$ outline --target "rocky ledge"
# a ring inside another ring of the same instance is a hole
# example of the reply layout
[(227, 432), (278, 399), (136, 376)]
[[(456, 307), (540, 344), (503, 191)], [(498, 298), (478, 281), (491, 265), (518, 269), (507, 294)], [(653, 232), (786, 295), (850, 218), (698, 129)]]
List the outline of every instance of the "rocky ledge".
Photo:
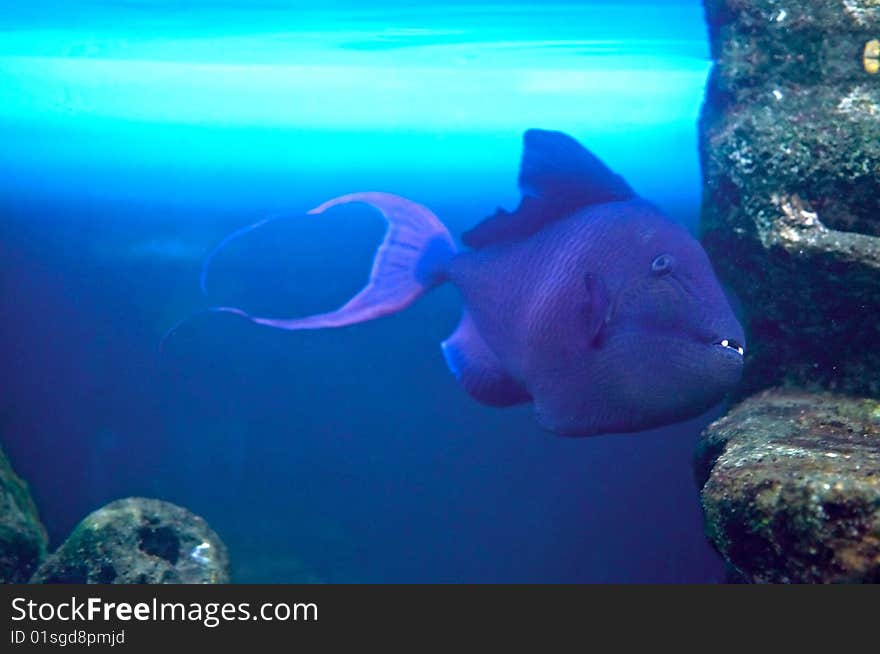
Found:
[(759, 583), (880, 582), (880, 401), (787, 390), (770, 390), (748, 399), (705, 430), (698, 448), (695, 467), (706, 524), (706, 536), (726, 560), (736, 579)]
[(880, 300), (880, 168), (880, 0), (704, 0), (715, 62), (700, 122), (701, 159), (704, 176), (702, 239), (721, 279), (741, 300), (748, 337), (746, 368), (740, 399), (760, 389), (781, 385), (880, 397), (880, 326), (876, 319)]

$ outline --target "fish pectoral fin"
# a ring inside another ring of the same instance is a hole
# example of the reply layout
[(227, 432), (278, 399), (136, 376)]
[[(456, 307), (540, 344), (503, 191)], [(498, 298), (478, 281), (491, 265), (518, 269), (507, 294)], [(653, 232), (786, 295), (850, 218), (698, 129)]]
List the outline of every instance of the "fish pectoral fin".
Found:
[(466, 309), (455, 332), (441, 345), (445, 359), (450, 370), (469, 394), (481, 403), (492, 406), (510, 406), (529, 401), (530, 396), (523, 386), (509, 376), (498, 358), (485, 342)]
[(598, 275), (587, 273), (584, 278), (586, 290), (587, 306), (587, 339), (593, 346), (598, 347), (603, 343), (611, 316), (611, 306), (606, 286)]

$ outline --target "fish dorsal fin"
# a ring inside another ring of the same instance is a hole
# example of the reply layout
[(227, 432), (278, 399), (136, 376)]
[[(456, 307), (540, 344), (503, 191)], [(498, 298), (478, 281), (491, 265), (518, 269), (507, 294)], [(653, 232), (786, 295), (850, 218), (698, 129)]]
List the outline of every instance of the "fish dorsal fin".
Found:
[(636, 195), (623, 178), (612, 171), (597, 157), (571, 137), (561, 132), (532, 129), (525, 132), (523, 153), (518, 183), (523, 196), (519, 206), (513, 214), (500, 208), (497, 212), (463, 235), (462, 242), (475, 249), (498, 243), (523, 239), (535, 233), (548, 224), (569, 216), (579, 209), (592, 205), (635, 198)]

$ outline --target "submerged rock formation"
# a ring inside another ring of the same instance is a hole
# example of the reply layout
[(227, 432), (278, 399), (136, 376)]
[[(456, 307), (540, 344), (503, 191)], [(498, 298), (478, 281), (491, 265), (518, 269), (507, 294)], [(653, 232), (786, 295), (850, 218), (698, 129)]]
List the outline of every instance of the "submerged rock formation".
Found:
[(880, 303), (880, 82), (871, 43), (880, 36), (880, 0), (704, 0), (715, 66), (708, 85), (700, 128), (704, 189), (701, 237), (722, 281), (733, 289), (743, 304), (749, 345), (741, 397), (760, 389), (782, 384), (880, 397), (880, 328), (876, 319)]
[(880, 402), (880, 377), (880, 123), (880, 0), (704, 0), (714, 62), (700, 122), (700, 152), (704, 178), (702, 240), (721, 279), (741, 300), (747, 334), (746, 365), (739, 400), (765, 388), (783, 387), (754, 395), (707, 429), (697, 450), (696, 467), (708, 537), (730, 565), (733, 580), (757, 582), (803, 582), (880, 581)]
[(36, 507), (25, 482), (16, 475), (4, 453), (0, 449), (0, 583), (25, 583), (46, 554), (47, 536), (45, 529), (39, 519)]
[(113, 502), (86, 517), (56, 552), (47, 558), (32, 577), (31, 583), (152, 583), (156, 584), (185, 583), (229, 583), (229, 563), (225, 545), (203, 519), (178, 506), (154, 499), (129, 498)]
[(880, 582), (880, 402), (870, 399), (853, 399), (830, 394), (769, 390), (747, 400), (707, 428), (697, 453), (696, 470), (706, 522), (706, 535), (732, 567), (734, 576), (752, 582)]

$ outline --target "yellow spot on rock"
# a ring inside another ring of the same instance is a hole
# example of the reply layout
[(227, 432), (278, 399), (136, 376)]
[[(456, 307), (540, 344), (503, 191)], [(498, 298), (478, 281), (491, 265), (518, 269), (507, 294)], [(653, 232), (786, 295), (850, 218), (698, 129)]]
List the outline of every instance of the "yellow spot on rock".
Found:
[(880, 39), (872, 39), (865, 44), (863, 55), (863, 64), (865, 71), (871, 74), (877, 74), (880, 70)]

